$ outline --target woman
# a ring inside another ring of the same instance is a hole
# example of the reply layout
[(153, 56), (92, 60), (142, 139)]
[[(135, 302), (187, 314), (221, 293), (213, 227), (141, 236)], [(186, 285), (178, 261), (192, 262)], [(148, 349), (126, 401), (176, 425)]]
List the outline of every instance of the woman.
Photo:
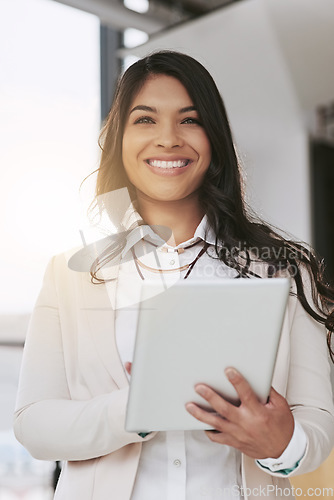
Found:
[[(69, 270), (66, 256), (56, 256), (49, 265), (42, 290), (32, 317), (24, 354), (15, 420), (15, 435), (37, 459), (66, 460), (55, 497), (60, 500), (87, 499), (148, 500), (153, 499), (254, 498), (258, 496), (293, 498), (287, 477), (314, 469), (327, 457), (334, 443), (334, 416), (324, 324), (333, 331), (333, 315), (329, 311), (334, 298), (333, 290), (323, 283), (321, 271), (313, 255), (297, 243), (285, 240), (267, 225), (249, 215), (245, 208), (238, 164), (225, 109), (218, 91), (209, 73), (191, 57), (174, 52), (162, 51), (142, 59), (129, 68), (120, 81), (109, 117), (102, 133), (102, 155), (97, 181), (98, 204), (112, 219), (115, 212), (127, 231), (144, 224), (170, 228), (173, 236), (153, 254), (159, 258), (158, 264), (143, 249), (147, 242), (135, 240), (132, 245), (123, 239), (108, 246), (91, 267), (90, 274)], [(136, 303), (137, 286), (142, 280), (163, 275), (166, 280), (199, 277), (209, 268), (213, 279), (291, 275), (294, 291), (289, 299), (269, 403), (260, 405), (246, 380), (232, 368), (225, 373), (238, 392), (242, 403), (238, 408), (233, 407), (202, 383), (195, 388), (220, 415), (215, 417), (190, 402), (186, 408), (196, 418), (213, 425), (216, 431), (159, 432), (143, 436), (123, 430), (128, 390), (128, 381), (134, 338), (136, 315), (122, 306)], [(107, 193), (119, 193), (126, 187), (135, 207), (124, 213), (109, 203)]]

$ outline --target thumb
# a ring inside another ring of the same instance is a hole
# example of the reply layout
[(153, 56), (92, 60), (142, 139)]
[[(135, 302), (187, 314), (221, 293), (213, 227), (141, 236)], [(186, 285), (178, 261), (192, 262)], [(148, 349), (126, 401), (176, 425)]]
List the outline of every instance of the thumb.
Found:
[(284, 400), (283, 396), (276, 391), (273, 387), (271, 387), (268, 404), (270, 404), (270, 403), (275, 406), (279, 404)]

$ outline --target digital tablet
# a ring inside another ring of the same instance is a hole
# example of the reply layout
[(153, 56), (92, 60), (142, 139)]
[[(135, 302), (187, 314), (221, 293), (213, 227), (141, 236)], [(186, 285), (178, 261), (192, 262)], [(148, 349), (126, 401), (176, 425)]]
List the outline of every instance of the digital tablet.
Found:
[(239, 405), (237, 393), (224, 374), (224, 369), (229, 366), (235, 367), (247, 379), (261, 402), (265, 403), (268, 398), (285, 310), (290, 288), (290, 279), (286, 278), (255, 279), (231, 279), (212, 281), (180, 280), (161, 294), (161, 287), (153, 282), (143, 282), (143, 297), (151, 296), (140, 304), (127, 410), (125, 429), (131, 432), (208, 429), (208, 425), (197, 420), (185, 410), (186, 402), (196, 402), (205, 408), (205, 401), (193, 390), (196, 383), (206, 383), (233, 404)]

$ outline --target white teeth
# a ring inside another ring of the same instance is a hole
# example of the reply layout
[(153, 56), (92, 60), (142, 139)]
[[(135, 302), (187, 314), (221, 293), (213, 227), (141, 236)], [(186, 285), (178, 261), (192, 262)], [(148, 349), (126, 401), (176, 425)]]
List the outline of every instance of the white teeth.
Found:
[(189, 162), (189, 160), (166, 161), (157, 160), (147, 160), (150, 166), (161, 168), (180, 168), (186, 166)]

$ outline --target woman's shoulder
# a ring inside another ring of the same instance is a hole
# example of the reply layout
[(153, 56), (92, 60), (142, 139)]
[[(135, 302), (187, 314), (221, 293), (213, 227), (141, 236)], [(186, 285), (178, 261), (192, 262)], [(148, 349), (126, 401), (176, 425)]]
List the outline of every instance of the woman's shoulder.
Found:
[[(45, 275), (45, 279), (51, 279), (61, 287), (68, 286), (65, 284), (74, 284), (83, 286), (87, 286), (95, 288), (101, 288), (94, 285), (100, 282), (92, 280), (91, 270), (94, 264), (99, 257), (99, 248), (93, 248), (91, 244), (89, 247), (76, 247), (55, 255), (51, 258), (48, 264)], [(119, 259), (115, 259), (111, 262), (107, 262), (100, 270), (101, 278), (101, 283), (116, 279), (118, 274)]]
[(81, 269), (81, 273), (71, 262), (75, 257), (82, 249), (79, 247), (75, 247), (60, 253), (55, 254), (50, 258), (46, 268), (44, 278), (44, 282), (52, 281), (60, 285), (65, 285), (70, 279), (71, 281), (81, 279), (84, 274), (88, 280), (90, 276), (88, 267), (87, 270)]
[(81, 249), (80, 247), (74, 247), (68, 250), (52, 255), (50, 258), (47, 266), (47, 270), (54, 272), (66, 273), (72, 270), (69, 264), (71, 260)]
[(92, 307), (96, 305), (106, 304), (106, 308), (110, 306), (109, 292), (104, 285), (92, 283), (91, 277), (89, 269), (80, 271), (71, 268), (70, 262), (72, 257), (77, 253), (78, 247), (73, 249), (57, 254), (50, 258), (45, 273), (41, 290), (36, 305), (44, 305), (53, 306), (67, 312), (69, 307)]
[(257, 254), (253, 252), (249, 252), (248, 256), (249, 260), (249, 270), (251, 275), (256, 276), (260, 278), (269, 278), (273, 277), (278, 278), (290, 278), (291, 274), (286, 266), (275, 267), (269, 262), (262, 258)]

